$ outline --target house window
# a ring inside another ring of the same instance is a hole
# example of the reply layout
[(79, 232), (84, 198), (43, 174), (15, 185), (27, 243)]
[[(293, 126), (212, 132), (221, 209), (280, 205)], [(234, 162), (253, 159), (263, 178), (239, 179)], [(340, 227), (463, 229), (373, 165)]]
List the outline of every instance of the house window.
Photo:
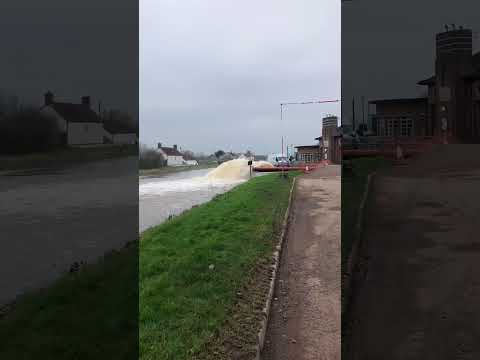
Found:
[(394, 136), (395, 132), (395, 128), (397, 124), (397, 119), (386, 119), (385, 130), (385, 136)]
[(313, 155), (310, 153), (305, 153), (304, 155), (303, 153), (303, 158), (304, 162), (312, 162), (313, 158)]
[(378, 127), (378, 135), (383, 136), (385, 136), (385, 124), (386, 120), (384, 119), (380, 119), (377, 121)]
[(413, 134), (413, 120), (408, 118), (402, 118), (400, 124), (400, 135), (403, 136), (412, 136)]

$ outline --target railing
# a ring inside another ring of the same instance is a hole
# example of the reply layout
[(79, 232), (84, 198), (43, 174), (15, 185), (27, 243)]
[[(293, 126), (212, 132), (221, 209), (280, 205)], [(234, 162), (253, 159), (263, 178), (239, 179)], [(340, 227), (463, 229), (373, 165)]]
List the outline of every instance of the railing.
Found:
[(342, 150), (343, 156), (373, 156), (377, 155), (390, 156), (395, 156), (396, 152), (396, 147), (400, 146), (405, 155), (410, 155), (423, 152), (429, 148), (435, 143), (435, 139), (432, 137), (367, 137), (361, 138), (357, 141), (342, 141)]

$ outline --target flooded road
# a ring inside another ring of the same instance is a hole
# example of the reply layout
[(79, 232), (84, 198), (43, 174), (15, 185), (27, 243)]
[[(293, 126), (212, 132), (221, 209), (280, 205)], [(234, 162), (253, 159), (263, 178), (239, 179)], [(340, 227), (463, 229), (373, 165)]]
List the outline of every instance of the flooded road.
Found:
[(91, 263), (110, 250), (122, 248), (126, 243), (138, 238), (138, 158), (134, 157), (111, 159), (67, 167), (34, 171), (29, 170), (13, 171), (0, 175), (0, 231), (1, 235), (0, 248), (0, 304), (11, 302), (17, 295), (48, 285), (68, 270), (73, 263), (83, 261)]
[(246, 180), (244, 176), (237, 178), (216, 178), (207, 175), (214, 169), (201, 169), (166, 175), (154, 178), (140, 178), (139, 185), (139, 231), (141, 232), (166, 220), (171, 215), (177, 215), (184, 211), (189, 209), (195, 205), (201, 204), (210, 200), (216, 195), (227, 191)]

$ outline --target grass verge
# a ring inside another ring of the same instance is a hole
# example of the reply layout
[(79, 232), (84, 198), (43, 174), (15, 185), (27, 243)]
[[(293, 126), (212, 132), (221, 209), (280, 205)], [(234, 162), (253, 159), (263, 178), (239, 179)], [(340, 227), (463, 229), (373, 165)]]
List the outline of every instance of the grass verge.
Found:
[(389, 165), (389, 161), (381, 157), (374, 157), (372, 158), (360, 158), (352, 160), (353, 173), (350, 175), (342, 176), (342, 197), (341, 201), (342, 217), (341, 231), (342, 237), (342, 268), (348, 259), (355, 236), (354, 232), (359, 208), (366, 184), (368, 175)]
[(138, 155), (138, 145), (106, 145), (108, 146), (88, 147), (77, 147), (65, 148), (44, 152), (13, 156), (0, 156), (0, 171), (48, 167), (62, 167), (74, 164), (100, 160), (120, 158), (122, 157)]
[(133, 242), (123, 249), (107, 254), (95, 264), (87, 265), (77, 272), (66, 275), (49, 287), (23, 296), (14, 303), (0, 311), (0, 359), (114, 359), (130, 360), (138, 357), (138, 282), (138, 242)]
[(347, 265), (352, 249), (354, 241), (358, 241), (358, 235), (355, 228), (362, 200), (369, 175), (378, 170), (388, 167), (391, 162), (381, 157), (365, 158), (352, 159), (352, 174), (347, 174), (342, 171), (342, 188), (341, 207), (342, 211), (341, 228), (341, 263), (342, 299), (342, 338), (341, 342), (342, 353), (342, 357), (347, 357), (350, 344), (350, 322), (348, 310), (351, 293), (351, 289), (346, 286), (347, 281), (346, 276)]
[(243, 341), (237, 338), (238, 329), (247, 327), (246, 333), (256, 336), (256, 331), (250, 331), (249, 326), (259, 325), (254, 313), (260, 302), (259, 297), (262, 291), (245, 293), (250, 289), (261, 286), (255, 279), (263, 267), (267, 266), (279, 235), (284, 214), (288, 204), (289, 193), (293, 179), (297, 174), (290, 174), (286, 179), (275, 174), (255, 178), (216, 198), (142, 234), (140, 245), (140, 358), (145, 359), (218, 359), (231, 358), (234, 343)]

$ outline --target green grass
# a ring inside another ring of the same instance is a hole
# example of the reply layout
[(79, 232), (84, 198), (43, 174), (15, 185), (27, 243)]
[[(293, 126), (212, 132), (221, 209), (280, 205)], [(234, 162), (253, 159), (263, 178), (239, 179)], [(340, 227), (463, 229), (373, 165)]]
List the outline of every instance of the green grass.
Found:
[(357, 220), (358, 211), (365, 188), (368, 175), (379, 169), (386, 167), (390, 163), (386, 159), (379, 157), (352, 159), (353, 175), (349, 176), (342, 176), (342, 200), (341, 198), (342, 218), (341, 230), (342, 238), (342, 269), (349, 256), (355, 236), (355, 224)]
[(350, 290), (343, 287), (344, 283), (346, 267), (352, 248), (353, 242), (357, 239), (359, 234), (355, 234), (355, 227), (361, 202), (365, 189), (368, 175), (376, 171), (389, 166), (389, 161), (380, 157), (372, 157), (352, 159), (352, 164), (353, 170), (351, 176), (342, 171), (341, 224), (341, 230), (342, 290), (342, 331), (341, 338), (342, 357), (346, 357), (350, 346), (350, 322), (348, 310), (349, 306)]
[(138, 145), (106, 145), (108, 146), (88, 147), (82, 147), (62, 148), (50, 151), (21, 155), (0, 156), (0, 171), (34, 168), (62, 166), (66, 166), (78, 163), (83, 163), (91, 161), (119, 158), (121, 157), (138, 155)]
[[(290, 188), (295, 174), (290, 174), (287, 179), (275, 174), (255, 178), (216, 198), (142, 234), (140, 245), (140, 358), (145, 359), (188, 359), (208, 351), (205, 344), (212, 338), (226, 320), (235, 300), (235, 293), (248, 279), (257, 262), (270, 254), (277, 238), (288, 202)], [(208, 269), (212, 263), (214, 270)]]
[(138, 357), (138, 262), (138, 242), (134, 242), (124, 249), (105, 256), (98, 263), (85, 266), (82, 270), (64, 276), (51, 286), (43, 290), (33, 292), (20, 298), (0, 319), (0, 359), (13, 359), (17, 360), (28, 359), (123, 359), (128, 360)]

